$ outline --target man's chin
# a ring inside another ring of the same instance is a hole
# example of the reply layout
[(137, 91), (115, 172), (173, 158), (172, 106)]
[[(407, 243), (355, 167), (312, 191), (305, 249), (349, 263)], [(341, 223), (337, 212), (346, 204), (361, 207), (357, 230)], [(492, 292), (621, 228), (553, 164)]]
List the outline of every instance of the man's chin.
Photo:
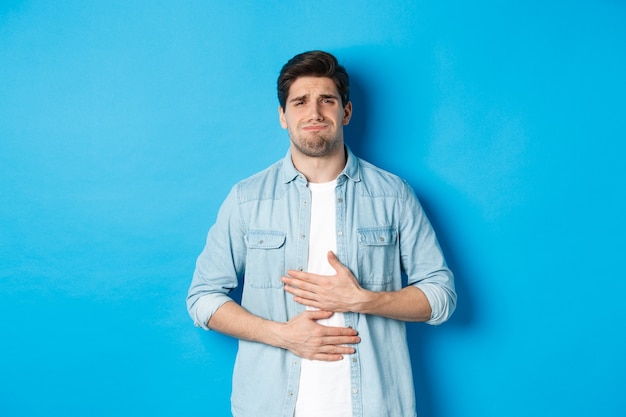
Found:
[(307, 156), (312, 157), (325, 157), (334, 154), (338, 147), (338, 143), (332, 143), (324, 142), (322, 143), (308, 143), (303, 145), (294, 143), (294, 145), (299, 152)]

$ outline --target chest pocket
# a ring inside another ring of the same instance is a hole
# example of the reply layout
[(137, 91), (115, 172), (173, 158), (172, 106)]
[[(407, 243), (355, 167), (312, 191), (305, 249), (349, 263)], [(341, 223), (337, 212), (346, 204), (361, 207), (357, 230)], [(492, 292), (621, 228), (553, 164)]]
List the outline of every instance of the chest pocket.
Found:
[(247, 233), (245, 238), (247, 249), (245, 279), (245, 283), (255, 288), (282, 288), (283, 284), (280, 280), (285, 271), (285, 251), (286, 233), (280, 231), (264, 230), (252, 230)]
[(396, 228), (391, 226), (383, 226), (385, 227), (362, 228), (357, 230), (359, 242), (358, 248), (359, 278), (360, 284), (365, 288), (373, 290), (385, 290), (391, 282), (393, 278), (396, 266), (399, 261), (398, 240), (398, 233)]

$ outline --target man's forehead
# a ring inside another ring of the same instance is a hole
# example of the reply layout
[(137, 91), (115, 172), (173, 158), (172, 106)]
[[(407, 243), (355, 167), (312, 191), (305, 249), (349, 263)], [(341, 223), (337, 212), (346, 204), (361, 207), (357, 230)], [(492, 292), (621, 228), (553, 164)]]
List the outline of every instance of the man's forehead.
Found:
[(339, 93), (334, 81), (331, 78), (325, 77), (305, 76), (307, 77), (299, 77), (291, 84), (288, 97), (297, 96), (309, 96), (310, 94), (321, 95), (329, 95), (339, 97)]

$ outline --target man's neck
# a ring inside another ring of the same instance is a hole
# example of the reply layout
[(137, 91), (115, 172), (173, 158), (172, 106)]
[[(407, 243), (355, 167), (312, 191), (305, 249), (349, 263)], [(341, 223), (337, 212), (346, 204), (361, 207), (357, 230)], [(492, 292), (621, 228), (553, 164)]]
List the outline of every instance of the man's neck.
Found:
[(323, 183), (332, 181), (336, 179), (345, 167), (347, 160), (347, 154), (343, 145), (338, 150), (338, 151), (323, 157), (311, 157), (303, 154), (298, 151), (292, 146), (291, 158), (295, 168), (305, 176), (309, 182), (316, 183)]

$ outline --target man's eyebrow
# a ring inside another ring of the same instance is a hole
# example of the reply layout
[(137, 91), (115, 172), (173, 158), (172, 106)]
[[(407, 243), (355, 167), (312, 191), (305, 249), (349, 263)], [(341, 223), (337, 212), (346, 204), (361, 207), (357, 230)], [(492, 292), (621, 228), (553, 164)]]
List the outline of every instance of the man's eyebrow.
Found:
[(294, 102), (303, 101), (309, 97), (309, 95), (308, 94), (304, 94), (306, 95), (297, 96), (290, 99), (289, 98), (289, 102)]
[[(294, 102), (305, 101), (310, 98), (309, 94), (305, 94), (303, 95), (297, 96), (292, 98), (287, 101), (289, 102)], [(330, 93), (323, 93), (319, 95), (319, 98), (324, 99), (330, 99), (339, 100), (339, 98), (337, 95)]]

